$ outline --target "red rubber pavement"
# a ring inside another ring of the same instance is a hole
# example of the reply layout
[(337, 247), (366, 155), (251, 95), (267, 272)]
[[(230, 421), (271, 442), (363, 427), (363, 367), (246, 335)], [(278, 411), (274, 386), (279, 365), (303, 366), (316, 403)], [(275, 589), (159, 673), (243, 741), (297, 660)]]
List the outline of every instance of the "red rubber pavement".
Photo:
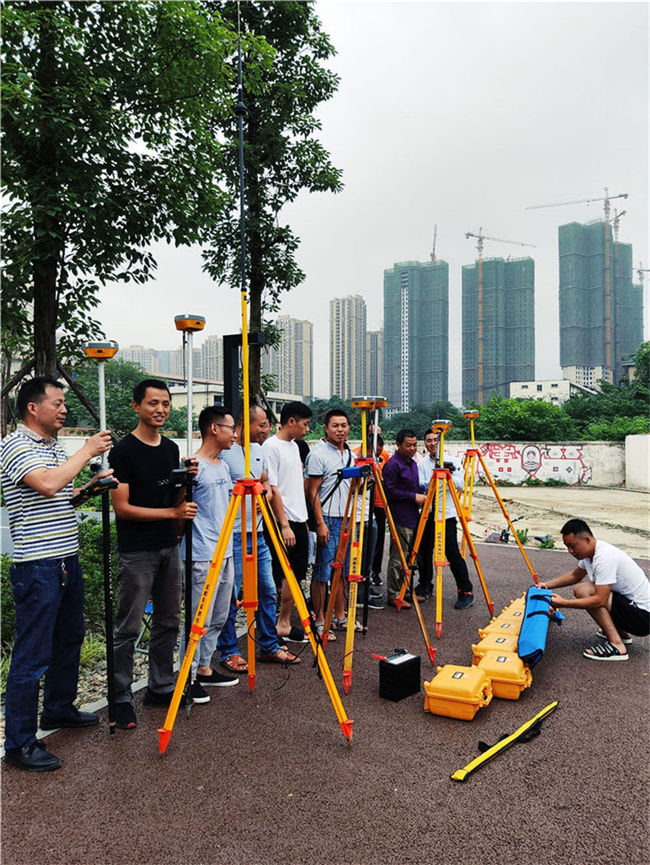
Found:
[[(347, 712), (354, 720), (354, 740), (347, 747), (324, 687), (312, 667), (311, 649), (306, 645), (301, 666), (288, 670), (259, 664), (256, 690), (251, 694), (244, 678), (235, 688), (211, 689), (211, 703), (194, 707), (189, 721), (181, 711), (165, 757), (159, 757), (157, 727), (163, 723), (164, 710), (144, 708), (137, 694), (138, 728), (108, 736), (105, 709), (101, 726), (88, 731), (59, 731), (45, 741), (65, 763), (59, 771), (40, 775), (2, 766), (3, 865), (272, 865), (407, 865), (432, 861), (446, 865), (636, 865), (650, 861), (648, 838), (648, 776), (650, 733), (648, 726), (648, 639), (635, 639), (626, 663), (598, 663), (582, 658), (582, 650), (595, 640), (595, 628), (585, 612), (569, 612), (561, 629), (551, 624), (545, 657), (533, 671), (533, 686), (516, 701), (494, 700), (469, 723), (423, 713), (423, 692), (394, 704), (378, 697), (378, 665), (369, 652), (387, 654), (399, 646), (421, 655), (423, 680), (433, 677), (414, 612), (370, 611), (369, 633), (356, 641), (352, 688), (346, 697), (340, 688), (344, 634), (326, 651)], [(454, 611), (453, 578), (445, 571), (443, 634), (438, 642), (433, 635), (434, 602), (423, 605), (439, 663), (471, 664), (471, 645), (490, 618), (476, 579), (476, 604), (467, 611)], [(517, 547), (479, 545), (479, 553), (496, 613), (531, 583)], [(478, 740), (496, 743), (557, 698), (560, 704), (537, 738), (506, 750), (460, 785), (448, 777), (476, 756)], [(574, 567), (566, 552), (532, 551), (533, 566), (549, 578)]]

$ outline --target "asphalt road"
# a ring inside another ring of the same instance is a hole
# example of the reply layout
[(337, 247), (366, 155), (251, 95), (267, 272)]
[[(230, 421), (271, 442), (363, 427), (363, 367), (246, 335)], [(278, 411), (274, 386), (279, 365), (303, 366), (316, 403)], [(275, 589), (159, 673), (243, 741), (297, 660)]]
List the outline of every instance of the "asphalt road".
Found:
[[(645, 865), (650, 859), (648, 839), (648, 770), (650, 753), (648, 639), (635, 639), (626, 663), (598, 663), (582, 658), (582, 650), (594, 641), (594, 626), (584, 612), (571, 612), (561, 628), (551, 625), (545, 657), (533, 671), (533, 686), (516, 701), (494, 700), (469, 723), (424, 713), (422, 692), (394, 704), (378, 697), (378, 663), (369, 653), (387, 654), (399, 646), (422, 655), (422, 679), (433, 676), (413, 611), (371, 611), (368, 635), (356, 641), (351, 692), (342, 700), (355, 725), (352, 746), (346, 745), (325, 689), (312, 667), (308, 645), (299, 668), (260, 666), (253, 694), (243, 680), (235, 688), (215, 689), (210, 704), (194, 707), (190, 720), (180, 713), (166, 755), (159, 757), (157, 728), (164, 721), (164, 710), (143, 708), (137, 695), (139, 728), (109, 737), (104, 709), (101, 726), (87, 731), (59, 731), (46, 742), (65, 761), (62, 770), (40, 776), (2, 767), (3, 865), (276, 865), (405, 865), (434, 862), (449, 865)], [(433, 637), (434, 603), (424, 605), (439, 663), (470, 664), (472, 644), (490, 616), (480, 594), (470, 610), (454, 611), (453, 579), (446, 573), (442, 638)], [(479, 556), (497, 612), (530, 584), (529, 576), (516, 547), (480, 545)], [(544, 722), (542, 734), (499, 755), (461, 785), (448, 777), (476, 756), (479, 739), (494, 744), (554, 700), (560, 708)], [(531, 551), (533, 564), (542, 576), (555, 576), (574, 566), (572, 558), (557, 551)], [(340, 637), (326, 652), (340, 689), (343, 641)]]

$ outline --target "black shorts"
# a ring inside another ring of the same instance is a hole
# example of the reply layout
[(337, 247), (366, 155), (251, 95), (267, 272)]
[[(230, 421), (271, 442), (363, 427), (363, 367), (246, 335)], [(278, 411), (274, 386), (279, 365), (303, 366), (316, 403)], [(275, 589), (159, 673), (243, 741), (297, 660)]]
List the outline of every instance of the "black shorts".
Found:
[(650, 632), (650, 612), (638, 607), (626, 597), (617, 592), (613, 591), (611, 593), (612, 601), (610, 610), (613, 622), (619, 631), (625, 631), (637, 636), (647, 636)]
[[(287, 557), (292, 570), (299, 584), (305, 579), (308, 563), (308, 549), (309, 545), (307, 523), (288, 522), (296, 538), (296, 544), (287, 550)], [(274, 580), (277, 588), (280, 589), (284, 578), (284, 574), (268, 531), (265, 525), (264, 535), (272, 555), (272, 567)]]

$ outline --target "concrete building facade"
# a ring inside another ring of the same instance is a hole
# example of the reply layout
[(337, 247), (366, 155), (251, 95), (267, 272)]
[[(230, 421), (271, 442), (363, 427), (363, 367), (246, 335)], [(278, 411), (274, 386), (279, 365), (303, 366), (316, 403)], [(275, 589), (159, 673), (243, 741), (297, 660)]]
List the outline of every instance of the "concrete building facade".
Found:
[(430, 404), (448, 399), (448, 265), (445, 261), (425, 262), (406, 261), (384, 270), (384, 333), (383, 390), (388, 402), (388, 412), (407, 412), (419, 404)]
[(367, 320), (366, 303), (360, 295), (352, 295), (342, 298), (330, 299), (330, 395), (348, 399), (364, 394), (366, 386), (367, 354), (366, 356)]
[(633, 284), (632, 245), (614, 241), (611, 223), (602, 220), (586, 224), (575, 222), (559, 226), (559, 298), (560, 320), (560, 363), (564, 377), (589, 385), (582, 371), (592, 372), (595, 380), (602, 379), (617, 384), (624, 376), (623, 360), (637, 350), (643, 339), (643, 287)]
[(383, 396), (383, 328), (377, 331), (367, 331), (367, 338), (366, 352), (367, 356), (367, 374), (365, 390), (365, 394), (376, 396)]
[(463, 402), (483, 404), (494, 394), (508, 396), (510, 382), (533, 380), (535, 373), (534, 263), (531, 257), (506, 260), (502, 258), (483, 259), (479, 270), (479, 262), (462, 267), (462, 380)]
[(311, 399), (313, 395), (313, 325), (311, 321), (294, 319), (286, 314), (278, 318), (276, 323), (281, 335), (279, 346), (271, 348), (268, 352), (262, 351), (262, 369), (265, 374), (271, 374), (275, 376), (276, 388), (279, 392), (300, 394), (302, 399)]

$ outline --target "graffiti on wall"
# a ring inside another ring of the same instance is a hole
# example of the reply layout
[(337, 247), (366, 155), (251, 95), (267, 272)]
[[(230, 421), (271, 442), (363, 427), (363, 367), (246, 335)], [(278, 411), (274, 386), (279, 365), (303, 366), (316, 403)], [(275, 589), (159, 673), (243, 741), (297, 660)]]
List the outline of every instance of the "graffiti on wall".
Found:
[[(570, 485), (584, 485), (590, 483), (592, 476), (592, 467), (584, 462), (583, 446), (574, 444), (565, 445), (559, 444), (523, 444), (505, 443), (485, 443), (478, 447), (491, 475), (495, 481), (506, 481), (513, 484), (520, 484), (528, 478), (535, 478), (543, 482), (558, 480)], [(464, 457), (464, 450), (453, 455), (461, 459)], [(477, 471), (482, 475), (480, 464)], [(450, 442), (449, 450), (453, 450), (453, 446)]]

